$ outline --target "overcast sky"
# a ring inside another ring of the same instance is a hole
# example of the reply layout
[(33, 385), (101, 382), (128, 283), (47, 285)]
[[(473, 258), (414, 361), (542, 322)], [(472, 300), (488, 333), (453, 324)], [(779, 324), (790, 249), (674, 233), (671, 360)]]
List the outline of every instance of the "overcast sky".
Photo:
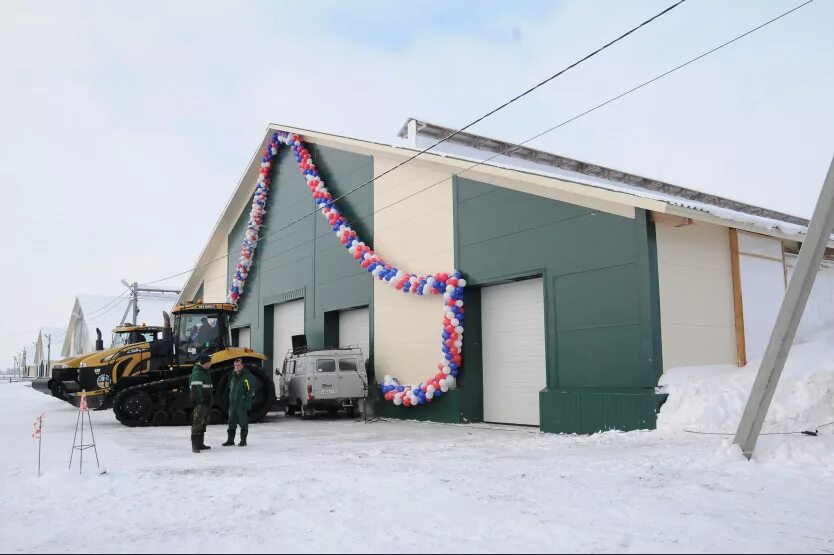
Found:
[[(38, 326), (66, 326), (76, 293), (121, 294), (120, 279), (149, 281), (192, 267), (266, 126), (272, 122), (392, 143), (408, 115), (458, 128), (669, 5), (672, 1), (419, 2), (46, 2), (0, 2), (0, 255), (3, 261), (0, 286), (5, 298), (0, 334), (0, 367), (11, 365), (12, 354), (35, 340)], [(834, 32), (834, 2), (818, 0), (794, 14), (644, 90), (538, 140), (531, 146), (802, 216), (809, 216), (834, 150)], [(800, 1), (754, 1), (690, 0), (650, 26), (471, 130), (506, 140), (521, 141), (794, 6)]]

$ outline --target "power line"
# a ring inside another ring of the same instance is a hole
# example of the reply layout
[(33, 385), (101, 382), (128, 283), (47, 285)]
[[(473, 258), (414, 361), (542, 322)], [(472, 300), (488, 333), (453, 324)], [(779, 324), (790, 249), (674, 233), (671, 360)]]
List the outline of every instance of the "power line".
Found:
[[(808, 0), (802, 4), (699, 55), (636, 86), (631, 88), (548, 129), (472, 165), (457, 173), (453, 173), (434, 183), (397, 200), (374, 211), (366, 216), (374, 215), (384, 210), (402, 202), (488, 162), (499, 156), (508, 154), (528, 143), (614, 102), (663, 78), (723, 48), (769, 25), (814, 1)], [(333, 233), (329, 231), (312, 239), (274, 254), (266, 258), (256, 260), (259, 264), (295, 249), (313, 242)], [(235, 249), (226, 254), (211, 261), (170, 277), (147, 283), (154, 283), (176, 277), (204, 267), (235, 253), (239, 249)], [(308, 217), (320, 211), (316, 210), (297, 219), (268, 234), (260, 237), (259, 241), (286, 229)], [(334, 200), (338, 200), (356, 191), (371, 182), (366, 182)], [(361, 218), (355, 218), (351, 223), (357, 223)]]
[[(583, 57), (512, 98), (466, 125), (418, 152), (406, 159), (344, 194), (332, 200), (336, 202), (355, 191), (364, 187), (389, 174), (450, 139), (484, 120), (576, 67), (617, 43), (671, 11), (687, 0), (679, 0), (653, 16), (627, 31)], [(229, 252), (225, 255), (197, 267), (160, 279), (143, 283), (142, 285), (148, 285), (165, 281), (187, 274), (194, 270), (212, 263), (234, 253), (237, 249)], [(309, 216), (316, 214), (318, 209), (283, 227), (282, 230)], [(257, 239), (256, 243), (271, 235), (271, 233)]]
[(387, 174), (412, 161), (416, 158), (473, 126), (508, 106), (584, 62), (662, 16), (682, 4), (685, 0), (680, 0), (662, 11), (587, 55), (516, 96), (452, 133), (441, 139), (379, 175), (374, 180)]

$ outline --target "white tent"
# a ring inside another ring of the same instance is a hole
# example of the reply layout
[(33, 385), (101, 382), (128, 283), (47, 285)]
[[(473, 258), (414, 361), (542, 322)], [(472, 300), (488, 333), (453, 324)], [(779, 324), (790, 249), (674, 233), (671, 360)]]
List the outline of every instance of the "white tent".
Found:
[(60, 328), (46, 327), (39, 328), (39, 331), (35, 347), (33, 363), (38, 377), (43, 377), (48, 375), (52, 364), (57, 360), (61, 358), (61, 354), (64, 342), (65, 330)]
[[(105, 347), (109, 346), (113, 328), (125, 322), (132, 322), (132, 310), (128, 310), (130, 299), (127, 294), (116, 297), (97, 295), (80, 295), (75, 299), (60, 355), (66, 357), (93, 351), (95, 347), (96, 329), (100, 329)], [(176, 301), (176, 295), (159, 293), (155, 294), (139, 294), (138, 302), (139, 312), (137, 323), (151, 325), (163, 325), (162, 311), (170, 312)]]

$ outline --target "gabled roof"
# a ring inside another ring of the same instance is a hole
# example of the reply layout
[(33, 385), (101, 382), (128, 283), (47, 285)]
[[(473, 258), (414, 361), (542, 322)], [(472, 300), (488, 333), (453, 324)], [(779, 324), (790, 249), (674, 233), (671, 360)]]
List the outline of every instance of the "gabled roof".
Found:
[(707, 211), (713, 208), (807, 228), (808, 220), (795, 216), (684, 187), (591, 163), (582, 161), (492, 138), (467, 132), (459, 132), (452, 128), (413, 118), (408, 118), (398, 133), (399, 138), (408, 139), (413, 147), (424, 148), (429, 145), (418, 144), (417, 136), (426, 137), (433, 142), (450, 137), (435, 149), (439, 152), (447, 151), (449, 145), (459, 145), (481, 152), (486, 155), (475, 161), (481, 161), (489, 155), (497, 155), (495, 159), (485, 163), (504, 167), (513, 167), (513, 162), (531, 162), (534, 166), (527, 165), (524, 169), (537, 168), (543, 173), (593, 186), (613, 188), (683, 207)]
[[(807, 229), (807, 220), (790, 215), (659, 181), (529, 148), (521, 148), (516, 156), (499, 156), (470, 170), (473, 162), (482, 162), (491, 153), (503, 152), (515, 146), (509, 143), (468, 133), (460, 133), (443, 148), (439, 147), (423, 154), (414, 162), (427, 161), (448, 165), (450, 174), (468, 172), (476, 179), (486, 175), (492, 178), (491, 182), (514, 181), (534, 184), (540, 192), (557, 191), (569, 197), (590, 199), (611, 206), (619, 205), (632, 211), (636, 208), (742, 229), (783, 239), (802, 242)], [(416, 139), (407, 145), (397, 146), (278, 124), (270, 124), (258, 144), (248, 165), (233, 191), (182, 290), (179, 302), (189, 301), (196, 292), (205, 268), (214, 261), (221, 246), (233, 248), (225, 244), (226, 237), (241, 213), (250, 202), (260, 167), (260, 154), (274, 131), (281, 130), (302, 135), (307, 143), (334, 147), (357, 153), (408, 158), (421, 151)], [(427, 137), (444, 137), (455, 130), (409, 117), (399, 134), (400, 138), (408, 135), (410, 125)]]

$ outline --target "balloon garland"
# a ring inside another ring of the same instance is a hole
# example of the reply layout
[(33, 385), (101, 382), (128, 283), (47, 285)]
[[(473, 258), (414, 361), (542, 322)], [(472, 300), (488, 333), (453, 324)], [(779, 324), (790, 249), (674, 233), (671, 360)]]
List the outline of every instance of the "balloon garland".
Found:
[(259, 232), (263, 224), (270, 185), (269, 175), (280, 144), (289, 146), (321, 212), (339, 240), (362, 268), (379, 280), (408, 295), (421, 296), (442, 295), (444, 300), (443, 310), (442, 357), (437, 366), (437, 372), (418, 385), (403, 385), (387, 374), (380, 388), (386, 400), (402, 406), (421, 406), (443, 396), (448, 391), (455, 388), (462, 361), (465, 280), (458, 271), (419, 275), (406, 272), (386, 263), (375, 251), (362, 242), (343, 214), (337, 208), (333, 197), (326, 187), (300, 135), (282, 131), (273, 133), (270, 143), (264, 150), (243, 245), (228, 297), (231, 303), (236, 305), (244, 290), (245, 283), (251, 269)]

